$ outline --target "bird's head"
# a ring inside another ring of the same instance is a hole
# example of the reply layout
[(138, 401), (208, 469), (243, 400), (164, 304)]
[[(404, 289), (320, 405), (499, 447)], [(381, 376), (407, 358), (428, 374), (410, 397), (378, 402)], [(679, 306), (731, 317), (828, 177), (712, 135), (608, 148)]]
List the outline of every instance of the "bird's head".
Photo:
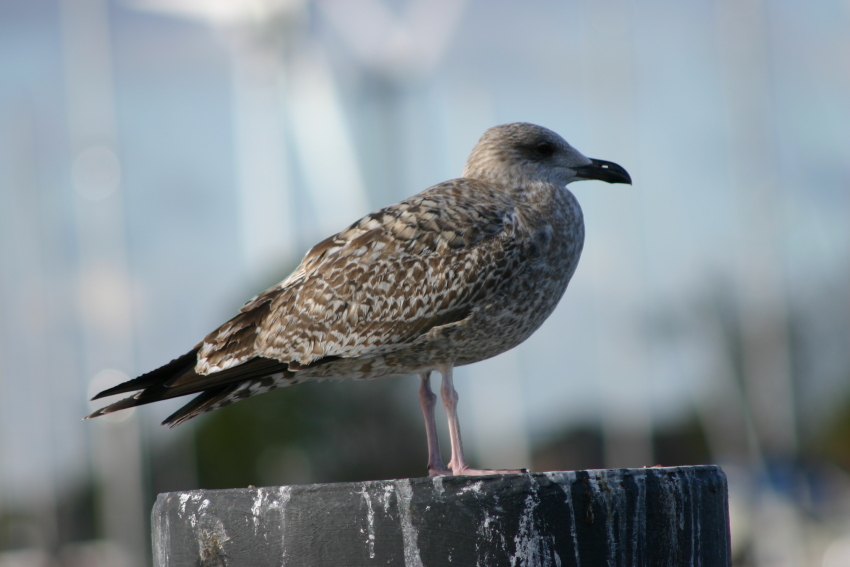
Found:
[(571, 146), (556, 133), (543, 127), (528, 123), (511, 123), (487, 129), (470, 154), (463, 172), (463, 177), (476, 179), (510, 187), (522, 187), (534, 182), (542, 182), (563, 186), (574, 181), (586, 179), (595, 179), (613, 183), (631, 183), (631, 178), (624, 168), (612, 162), (588, 158)]

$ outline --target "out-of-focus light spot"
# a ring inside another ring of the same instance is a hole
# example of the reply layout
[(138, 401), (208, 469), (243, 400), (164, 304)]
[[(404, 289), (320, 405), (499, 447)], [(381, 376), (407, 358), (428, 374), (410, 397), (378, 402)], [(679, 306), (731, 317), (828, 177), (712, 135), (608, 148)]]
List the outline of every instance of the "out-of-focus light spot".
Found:
[[(129, 376), (123, 372), (115, 369), (103, 369), (92, 378), (89, 384), (87, 396), (89, 400), (99, 392), (129, 380)], [(105, 421), (113, 423), (119, 423), (128, 419), (136, 409), (134, 407), (129, 409), (109, 414), (97, 418), (98, 421)], [(92, 412), (96, 410), (130, 395), (120, 394), (121, 395), (111, 396), (93, 401), (88, 402)]]
[(72, 178), (74, 186), (81, 197), (94, 201), (101, 200), (111, 195), (119, 186), (121, 174), (119, 160), (112, 150), (103, 146), (96, 146), (87, 149), (80, 153), (74, 160), (72, 167)]
[(131, 319), (131, 308), (130, 285), (123, 273), (114, 267), (102, 263), (82, 273), (78, 296), (81, 312), (86, 322), (100, 332), (124, 332), (129, 328)]

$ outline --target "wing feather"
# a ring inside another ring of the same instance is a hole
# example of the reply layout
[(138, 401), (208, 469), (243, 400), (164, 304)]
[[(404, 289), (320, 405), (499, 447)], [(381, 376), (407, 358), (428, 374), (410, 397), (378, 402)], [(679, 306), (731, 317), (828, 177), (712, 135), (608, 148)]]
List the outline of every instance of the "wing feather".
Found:
[(510, 253), (512, 202), (490, 185), (468, 179), (457, 179), (436, 186), (397, 204), (371, 214), (312, 248), (294, 273), (284, 281), (248, 302), (238, 315), (205, 338), (199, 352), (197, 374), (206, 375), (236, 366), (254, 357), (263, 357), (301, 368), (327, 357), (342, 358), (372, 356), (401, 348), (435, 326), (467, 316), (474, 302), (493, 290), (488, 270), (505, 262), (503, 256)]

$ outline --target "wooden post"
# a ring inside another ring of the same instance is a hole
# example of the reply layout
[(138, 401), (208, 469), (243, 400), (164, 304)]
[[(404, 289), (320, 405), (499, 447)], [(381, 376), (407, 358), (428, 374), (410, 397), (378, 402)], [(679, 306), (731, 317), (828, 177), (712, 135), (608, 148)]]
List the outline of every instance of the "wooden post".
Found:
[(671, 566), (727, 567), (731, 565), (726, 477), (718, 466), (599, 470), (464, 477), (438, 477), (349, 483), (181, 492), (160, 494), (153, 510), (154, 563), (158, 567), (370, 566), (385, 565), (413, 567), (456, 566)]

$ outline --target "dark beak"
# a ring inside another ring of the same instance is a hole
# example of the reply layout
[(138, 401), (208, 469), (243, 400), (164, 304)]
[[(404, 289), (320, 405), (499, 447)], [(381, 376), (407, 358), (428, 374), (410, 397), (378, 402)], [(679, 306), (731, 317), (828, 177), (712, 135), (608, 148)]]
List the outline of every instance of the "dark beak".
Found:
[(591, 179), (604, 181), (610, 183), (620, 183), (631, 184), (631, 179), (628, 173), (624, 168), (617, 164), (612, 162), (596, 159), (591, 159), (592, 164), (573, 168), (576, 173), (576, 177), (580, 179)]

